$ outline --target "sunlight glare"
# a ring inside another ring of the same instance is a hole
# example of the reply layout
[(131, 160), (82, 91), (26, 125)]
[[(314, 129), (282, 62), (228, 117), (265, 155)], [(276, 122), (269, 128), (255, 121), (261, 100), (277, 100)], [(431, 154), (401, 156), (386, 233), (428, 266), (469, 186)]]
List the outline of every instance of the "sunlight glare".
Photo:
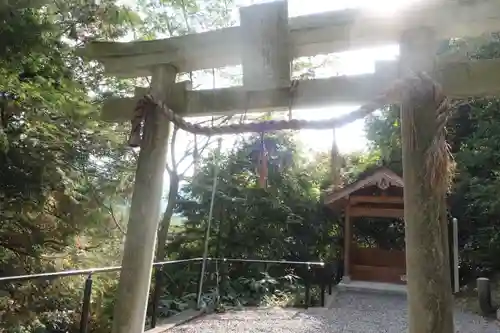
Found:
[(397, 13), (407, 9), (412, 5), (418, 2), (422, 2), (422, 0), (381, 0), (377, 1), (369, 0), (358, 0), (359, 6), (366, 9), (371, 13), (376, 15), (387, 16), (392, 16), (397, 15)]

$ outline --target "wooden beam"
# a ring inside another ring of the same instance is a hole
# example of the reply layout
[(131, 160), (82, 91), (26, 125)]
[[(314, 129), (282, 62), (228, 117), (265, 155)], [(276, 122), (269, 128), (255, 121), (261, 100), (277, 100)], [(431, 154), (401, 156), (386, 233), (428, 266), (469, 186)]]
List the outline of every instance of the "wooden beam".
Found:
[(403, 201), (404, 202), (402, 197), (388, 196), (367, 196), (353, 195), (355, 196), (350, 196), (350, 203), (354, 205), (356, 204), (363, 203), (388, 204), (403, 204)]
[[(249, 112), (282, 111), (288, 109), (290, 97), (290, 88), (248, 91), (240, 87), (209, 90), (188, 91), (187, 95), (181, 94), (172, 96), (166, 103), (177, 113), (187, 116), (207, 116), (215, 114), (235, 114)], [(301, 81), (298, 85), (293, 100), (293, 109), (316, 108), (327, 107), (334, 103), (356, 105), (360, 103), (367, 102), (376, 95), (382, 93), (384, 88), (388, 87), (391, 81), (391, 77), (382, 77), (371, 74), (364, 75), (336, 77), (327, 79), (307, 80)], [(129, 121), (135, 107), (134, 100), (123, 101), (119, 102), (115, 99), (110, 99), (103, 107), (103, 119), (119, 121)], [(132, 103), (127, 106), (126, 103)]]
[(442, 85), (445, 93), (450, 96), (459, 98), (472, 96), (479, 97), (491, 97), (500, 95), (500, 59), (491, 59), (489, 60), (479, 60), (455, 62), (443, 63), (438, 69), (435, 77)]
[(288, 18), (288, 2), (284, 1), (276, 1), (250, 6), (240, 8), (240, 30), (245, 32), (245, 41), (241, 55), (242, 60), (243, 78), (243, 84), (247, 90), (261, 90), (270, 89), (278, 87), (289, 87), (291, 80), (290, 64), (292, 59), (290, 57)]
[[(421, 0), (392, 16), (381, 15), (365, 9), (351, 9), (289, 18), (291, 52), (293, 57), (309, 56), (397, 43), (403, 31), (414, 26), (426, 26), (435, 28), (440, 39), (456, 37), (477, 36), (486, 33), (500, 30), (500, 2), (494, 0), (472, 1), (453, 1), (443, 0), (425, 1)], [(241, 31), (240, 27), (232, 27), (203, 33), (152, 41), (138, 41), (125, 43), (113, 42), (91, 42), (82, 51), (83, 56), (102, 62), (105, 66), (107, 74), (124, 77), (132, 77), (149, 75), (151, 66), (162, 63), (171, 63), (178, 67), (181, 72), (238, 65), (242, 63), (242, 54), (246, 38), (245, 31)]]
[(399, 218), (404, 218), (404, 209), (392, 208), (375, 208), (361, 207), (351, 206), (350, 209), (350, 216), (355, 217), (376, 217)]
[[(325, 79), (307, 80), (300, 81), (296, 89), (293, 101), (293, 109), (311, 109), (328, 107), (335, 104), (340, 105), (358, 105), (366, 103), (390, 87), (398, 77), (397, 62), (393, 61), (378, 62), (375, 74), (367, 74), (351, 76), (339, 76)], [(247, 91), (241, 87), (237, 87), (209, 90), (203, 90), (183, 92), (181, 87), (176, 87), (175, 92), (167, 100), (167, 104), (177, 113), (187, 116), (207, 116), (215, 114), (235, 114), (249, 112), (278, 111), (286, 110), (289, 104), (290, 94), (289, 88)], [(500, 59), (457, 62), (441, 62), (438, 66), (436, 76), (440, 81), (446, 94), (453, 98), (465, 98), (471, 96), (491, 96), (500, 95)], [(135, 106), (135, 99), (122, 100), (111, 99), (104, 104), (102, 113), (105, 120), (120, 122), (130, 120)]]
[[(127, 98), (121, 97), (109, 97), (104, 101), (101, 116), (102, 120), (110, 122), (120, 122), (131, 121), (135, 107), (140, 99), (144, 96), (149, 93), (149, 89), (141, 87), (136, 87), (135, 90), (134, 97)], [(188, 100), (190, 91), (192, 88), (192, 83), (189, 81), (184, 81), (178, 82), (166, 93), (165, 103), (173, 110), (176, 110), (182, 112), (181, 110), (185, 110)]]

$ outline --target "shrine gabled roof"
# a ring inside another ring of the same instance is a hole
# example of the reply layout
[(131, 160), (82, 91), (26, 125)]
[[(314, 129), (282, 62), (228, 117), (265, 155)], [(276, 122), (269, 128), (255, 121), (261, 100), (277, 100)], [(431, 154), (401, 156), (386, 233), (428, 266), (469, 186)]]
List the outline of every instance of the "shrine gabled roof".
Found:
[(376, 186), (384, 191), (390, 187), (396, 187), (403, 188), (404, 186), (403, 179), (397, 174), (386, 167), (380, 167), (366, 174), (361, 178), (354, 182), (346, 186), (340, 188), (328, 190), (325, 197), (324, 204), (328, 205), (340, 200), (344, 199), (350, 195), (364, 188)]

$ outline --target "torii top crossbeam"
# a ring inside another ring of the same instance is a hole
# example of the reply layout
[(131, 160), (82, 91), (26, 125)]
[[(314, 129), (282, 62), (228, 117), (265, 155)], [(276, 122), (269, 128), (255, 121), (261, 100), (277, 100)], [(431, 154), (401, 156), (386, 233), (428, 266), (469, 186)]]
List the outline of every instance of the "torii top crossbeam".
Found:
[[(284, 27), (283, 36), (289, 36), (291, 57), (312, 56), (343, 51), (351, 49), (398, 43), (402, 32), (417, 25), (431, 27), (438, 32), (438, 38), (444, 39), (456, 37), (477, 36), (487, 32), (500, 31), (500, 2), (493, 0), (462, 0), (412, 0), (407, 7), (394, 15), (389, 16), (360, 9), (341, 10), (291, 18), (280, 17)], [(253, 39), (250, 32), (258, 21), (247, 18), (248, 14), (277, 12), (276, 8), (283, 7), (286, 2), (282, 1), (273, 2), (240, 8), (241, 26), (183, 36), (151, 41), (140, 41), (124, 43), (106, 42), (93, 42), (88, 45), (85, 52), (88, 56), (102, 62), (110, 75), (133, 77), (151, 74), (146, 68), (161, 63), (172, 63), (182, 72), (244, 64), (246, 44)], [(285, 10), (279, 16), (287, 14)]]
[[(423, 26), (434, 29), (438, 39), (479, 35), (500, 30), (500, 2), (493, 0), (412, 0), (407, 8), (391, 16), (382, 15), (361, 9), (353, 9), (289, 18), (287, 1), (279, 1), (240, 8), (240, 26), (202, 33), (151, 41), (119, 42), (93, 42), (87, 45), (82, 53), (87, 57), (101, 62), (109, 75), (125, 77), (148, 76), (155, 65), (172, 64), (183, 72), (241, 64), (243, 69), (243, 87), (195, 91), (191, 91), (189, 84), (183, 83), (173, 88), (167, 103), (174, 112), (186, 116), (193, 116), (287, 109), (290, 103), (290, 63), (295, 57), (323, 54), (379, 45), (398, 43), (402, 33), (408, 29)], [(390, 85), (398, 75), (398, 64), (394, 62), (378, 63), (376, 73), (349, 77), (343, 76), (326, 79), (301, 81), (294, 93), (293, 108), (317, 108), (337, 103), (358, 105), (370, 100)], [(468, 59), (456, 60), (439, 59), (434, 76), (442, 85), (447, 95), (454, 97), (497, 95), (500, 91), (500, 60), (470, 62)], [(137, 99), (110, 99), (103, 107), (103, 119), (110, 121), (129, 121)], [(143, 91), (138, 90), (136, 96), (143, 95)]]

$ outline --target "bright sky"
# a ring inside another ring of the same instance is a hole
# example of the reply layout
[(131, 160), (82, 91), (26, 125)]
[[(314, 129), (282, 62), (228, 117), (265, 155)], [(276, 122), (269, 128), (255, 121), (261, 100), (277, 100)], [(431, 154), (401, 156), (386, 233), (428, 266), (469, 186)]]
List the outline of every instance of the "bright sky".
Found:
[[(361, 51), (345, 52), (339, 55), (334, 68), (324, 69), (324, 76), (333, 76), (335, 71), (345, 75), (352, 75), (375, 72), (375, 61), (395, 59), (399, 52), (398, 46), (389, 46), (381, 48)], [(290, 17), (355, 7), (369, 7), (382, 13), (389, 13), (399, 7), (406, 0), (339, 0), (335, 1), (315, 0), (289, 0), (289, 11)], [(359, 120), (336, 130), (335, 134), (339, 150), (343, 153), (362, 150), (366, 148), (367, 144), (364, 131), (364, 120)], [(300, 139), (305, 145), (313, 150), (322, 151), (331, 149), (332, 131), (302, 130), (299, 134)], [(326, 119), (353, 111), (356, 108), (336, 106), (328, 109), (316, 110), (303, 110), (294, 112), (294, 117), (306, 119)], [(270, 2), (268, 1), (256, 1), (248, 0), (247, 2)]]

